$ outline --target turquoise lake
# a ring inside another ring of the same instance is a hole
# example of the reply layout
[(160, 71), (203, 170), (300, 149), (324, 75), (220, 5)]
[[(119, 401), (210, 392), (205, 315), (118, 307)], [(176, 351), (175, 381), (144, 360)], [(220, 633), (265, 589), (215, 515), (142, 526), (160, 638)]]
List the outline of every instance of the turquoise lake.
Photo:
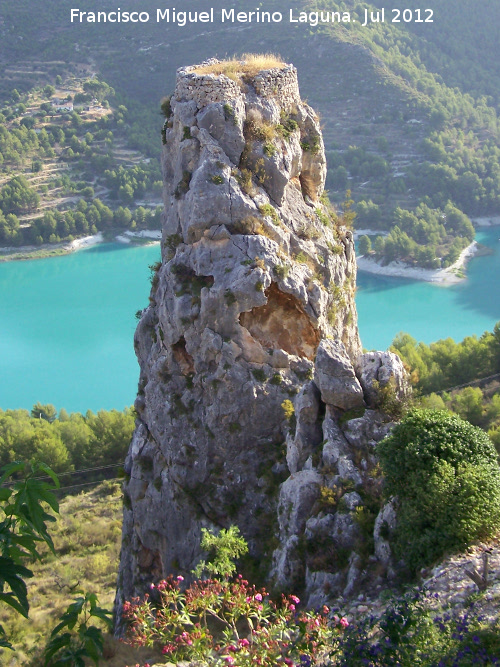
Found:
[[(133, 333), (136, 325), (135, 312), (147, 305), (149, 292), (149, 265), (159, 260), (159, 246), (131, 247), (118, 244), (105, 244), (62, 257), (42, 260), (0, 263), (0, 408), (29, 408), (38, 401), (75, 411), (121, 408), (132, 404), (135, 397), (139, 371), (133, 349)], [(500, 228), (489, 228), (477, 234), (477, 241), (493, 248), (494, 255), (474, 259), (469, 263), (467, 281), (451, 287), (442, 287), (421, 282), (375, 276), (359, 271), (357, 299), (360, 331), (364, 348), (385, 349), (399, 331), (407, 331), (417, 339), (428, 343), (449, 336), (456, 340), (491, 329), (500, 318)]]
[(386, 349), (397, 333), (403, 331), (410, 333), (417, 340), (430, 343), (439, 339), (451, 337), (458, 341), (469, 335), (479, 335), (487, 330), (491, 330), (496, 322), (500, 320), (500, 227), (490, 227), (477, 232), (476, 241), (492, 248), (493, 254), (472, 259), (467, 266), (467, 280), (452, 286), (445, 287), (420, 281), (378, 276), (358, 271), (358, 290), (356, 298), (360, 333), (363, 345), (368, 349)]

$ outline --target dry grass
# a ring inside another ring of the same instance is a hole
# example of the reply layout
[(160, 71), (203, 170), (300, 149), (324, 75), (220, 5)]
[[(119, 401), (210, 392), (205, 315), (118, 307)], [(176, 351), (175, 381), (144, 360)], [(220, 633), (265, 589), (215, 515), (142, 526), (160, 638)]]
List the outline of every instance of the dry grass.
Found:
[(249, 215), (243, 219), (235, 222), (231, 224), (231, 229), (234, 233), (238, 234), (253, 235), (264, 234), (264, 228), (261, 220), (254, 216)]
[(244, 125), (244, 133), (246, 138), (250, 140), (254, 140), (270, 142), (274, 139), (277, 133), (276, 126), (263, 120), (260, 112), (254, 109), (249, 111)]
[(223, 74), (234, 80), (244, 77), (251, 78), (255, 76), (262, 71), (277, 68), (282, 69), (286, 64), (278, 55), (268, 53), (266, 54), (243, 54), (240, 59), (235, 58), (223, 61), (210, 65), (200, 66), (195, 69), (196, 74), (202, 75), (207, 74), (219, 75)]

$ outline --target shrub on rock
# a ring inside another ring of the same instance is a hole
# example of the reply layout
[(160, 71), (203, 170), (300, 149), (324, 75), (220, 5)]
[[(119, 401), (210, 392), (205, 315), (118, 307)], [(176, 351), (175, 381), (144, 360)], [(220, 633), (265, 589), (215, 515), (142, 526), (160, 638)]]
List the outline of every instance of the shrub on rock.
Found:
[(473, 540), (487, 538), (500, 529), (500, 470), (495, 449), (485, 432), (454, 415), (440, 410), (414, 410), (407, 415), (376, 448), (385, 478), (385, 491), (388, 496), (397, 496), (397, 527), (394, 533), (392, 546), (396, 557), (401, 558), (413, 570), (430, 563), (447, 551), (461, 549)]

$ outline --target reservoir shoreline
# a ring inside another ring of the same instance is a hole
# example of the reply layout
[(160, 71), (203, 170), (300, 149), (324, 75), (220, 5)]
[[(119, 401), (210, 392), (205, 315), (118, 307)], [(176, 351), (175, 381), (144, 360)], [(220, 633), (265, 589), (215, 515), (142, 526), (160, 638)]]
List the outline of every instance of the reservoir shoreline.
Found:
[(414, 267), (399, 261), (393, 261), (386, 265), (383, 265), (373, 258), (362, 255), (356, 257), (358, 270), (378, 275), (406, 278), (416, 280), (420, 280), (445, 286), (456, 284), (466, 279), (465, 269), (468, 261), (474, 257), (482, 256), (491, 252), (487, 251), (474, 240), (468, 247), (463, 250), (455, 263), (444, 269), (427, 269), (420, 267)]
[(110, 238), (105, 238), (102, 232), (92, 235), (79, 238), (69, 242), (63, 242), (52, 244), (43, 244), (40, 246), (25, 246), (0, 248), (0, 262), (21, 261), (26, 261), (68, 255), (76, 251), (100, 244), (105, 243), (122, 243), (138, 245), (147, 245), (159, 243), (161, 239), (162, 232), (159, 230), (142, 230), (138, 232), (127, 231), (121, 232)]
[[(361, 255), (356, 257), (358, 270), (375, 275), (409, 279), (437, 284), (441, 286), (451, 286), (468, 279), (465, 270), (468, 263), (473, 257), (482, 257), (493, 253), (492, 248), (482, 245), (475, 240), (464, 249), (455, 263), (444, 269), (426, 269), (422, 267), (412, 266), (397, 260), (384, 265), (374, 258)], [(500, 226), (500, 216), (490, 216), (471, 219), (477, 232), (492, 227)], [(353, 232), (356, 241), (361, 235), (375, 236), (387, 236), (389, 232), (381, 230), (361, 229)]]

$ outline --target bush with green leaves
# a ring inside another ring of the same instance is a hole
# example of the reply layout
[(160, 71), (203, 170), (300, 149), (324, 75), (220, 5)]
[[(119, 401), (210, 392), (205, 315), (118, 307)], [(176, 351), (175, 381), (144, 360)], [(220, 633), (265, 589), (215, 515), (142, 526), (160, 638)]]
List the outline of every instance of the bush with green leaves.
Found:
[[(47, 523), (55, 521), (54, 516), (46, 511), (47, 504), (54, 512), (58, 512), (58, 502), (52, 491), (59, 486), (57, 478), (49, 468), (41, 463), (30, 465), (20, 462), (14, 462), (1, 469), (0, 484), (0, 601), (8, 605), (24, 617), (28, 619), (29, 605), (25, 580), (33, 576), (33, 571), (24, 565), (31, 559), (40, 559), (39, 547), (43, 542), (55, 553), (52, 539), (47, 531)], [(0, 625), (0, 647), (13, 649), (4, 630)], [(52, 479), (53, 485), (39, 478), (40, 473), (47, 475), (47, 479)], [(21, 474), (22, 478), (16, 480)]]
[[(91, 658), (97, 667), (103, 650), (104, 640), (102, 629), (90, 623), (91, 619), (95, 619), (105, 624), (110, 631), (112, 627), (112, 612), (98, 606), (98, 600), (95, 594), (88, 593), (75, 599), (73, 603), (69, 605), (65, 613), (61, 616), (60, 621), (51, 633), (49, 642), (45, 648), (43, 656), (44, 660), (44, 667), (85, 667), (88, 663), (85, 659)], [(64, 628), (67, 632), (61, 632)]]
[(208, 529), (202, 528), (201, 548), (209, 554), (209, 561), (202, 560), (192, 573), (199, 577), (206, 573), (211, 576), (219, 576), (227, 578), (236, 572), (236, 566), (234, 561), (244, 555), (248, 552), (248, 546), (245, 540), (241, 535), (237, 526), (233, 525), (226, 529), (221, 529), (217, 535)]
[(445, 411), (433, 410), (413, 410), (395, 427), (390, 435), (379, 443), (377, 451), (385, 478), (385, 494), (397, 497), (397, 526), (393, 538), (393, 546), (396, 557), (402, 558), (412, 571), (432, 562), (447, 551), (461, 549), (474, 540), (490, 537), (500, 529), (500, 471), (494, 446), (482, 430)]

